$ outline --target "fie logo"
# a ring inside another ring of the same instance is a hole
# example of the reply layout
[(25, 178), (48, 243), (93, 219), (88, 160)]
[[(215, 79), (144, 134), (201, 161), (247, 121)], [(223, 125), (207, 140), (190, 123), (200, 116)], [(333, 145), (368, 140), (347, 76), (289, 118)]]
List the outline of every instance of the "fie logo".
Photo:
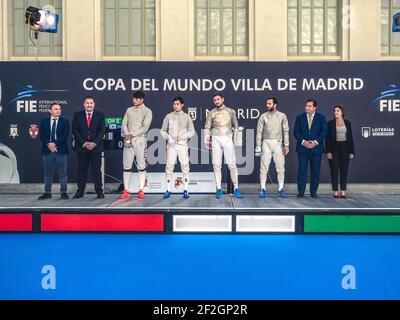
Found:
[(398, 87), (394, 84), (383, 84), (381, 85), (383, 89), (380, 93), (379, 96), (372, 101), (374, 103), (379, 102), (379, 111), (382, 112), (388, 111), (389, 112), (400, 112), (400, 99), (393, 99), (393, 97), (398, 96), (400, 93), (400, 87)]
[[(31, 98), (35, 94), (43, 92), (64, 92), (69, 90), (41, 90), (31, 85), (23, 85), (17, 84), (17, 87), (21, 90), (17, 94), (13, 99), (9, 101), (9, 104), (16, 102), (16, 109), (18, 113), (24, 112), (29, 113), (34, 113), (39, 111), (41, 112), (44, 110), (37, 110), (39, 105), (39, 109), (41, 109), (40, 105), (43, 104), (43, 101), (31, 100), (25, 100), (25, 98)], [(47, 99), (50, 100), (52, 99)]]

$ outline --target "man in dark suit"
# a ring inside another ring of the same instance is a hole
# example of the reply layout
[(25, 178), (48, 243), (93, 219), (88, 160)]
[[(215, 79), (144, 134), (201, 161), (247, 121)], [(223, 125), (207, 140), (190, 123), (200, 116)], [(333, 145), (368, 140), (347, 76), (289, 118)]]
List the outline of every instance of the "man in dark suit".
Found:
[(306, 101), (305, 112), (297, 117), (294, 126), (294, 135), (297, 140), (296, 150), (298, 154), (298, 173), (297, 177), (298, 183), (298, 198), (304, 197), (305, 187), (306, 189), (308, 163), (310, 163), (311, 171), (310, 193), (312, 198), (317, 198), (317, 191), (319, 184), (319, 179), (322, 154), (324, 150), (324, 140), (327, 135), (327, 122), (324, 116), (316, 111), (317, 103), (315, 100), (310, 99)]
[(89, 166), (90, 164), (95, 189), (98, 199), (104, 199), (101, 168), (101, 155), (104, 149), (103, 138), (106, 129), (103, 112), (95, 111), (95, 103), (94, 98), (89, 96), (84, 99), (84, 110), (75, 113), (72, 125), (74, 140), (74, 148), (77, 153), (78, 167), (78, 174), (77, 181), (78, 189), (73, 198), (75, 199), (83, 197), (86, 185)]
[(70, 130), (69, 121), (61, 116), (61, 106), (54, 102), (50, 107), (51, 118), (42, 119), (39, 130), (39, 137), (42, 142), (42, 155), (44, 167), (44, 173), (45, 193), (37, 199), (42, 200), (47, 199), (52, 197), (52, 187), (54, 168), (55, 166), (57, 169), (61, 190), (61, 199), (69, 199), (67, 192), (67, 163), (69, 150), (68, 147), (68, 139)]

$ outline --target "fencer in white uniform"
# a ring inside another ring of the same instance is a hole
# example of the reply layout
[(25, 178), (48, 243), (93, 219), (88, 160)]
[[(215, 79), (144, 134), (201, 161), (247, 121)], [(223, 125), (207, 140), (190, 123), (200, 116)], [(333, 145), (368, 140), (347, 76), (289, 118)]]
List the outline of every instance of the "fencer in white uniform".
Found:
[(289, 152), (289, 126), (287, 116), (283, 113), (277, 110), (278, 104), (278, 100), (274, 97), (267, 98), (266, 103), (267, 112), (263, 113), (260, 117), (257, 124), (256, 141), (256, 147), (255, 152), (256, 156), (261, 156), (260, 171), (260, 198), (267, 198), (266, 182), (271, 159), (273, 159), (275, 164), (279, 186), (277, 195), (283, 198), (287, 198), (284, 188), (285, 166), (285, 157)]
[(17, 161), (16, 157), (14, 153), (10, 148), (5, 145), (0, 143), (0, 183), (5, 184), (14, 183), (19, 184), (20, 180), (18, 171), (17, 166)]
[(174, 111), (170, 113), (164, 118), (160, 134), (167, 142), (166, 177), (166, 183), (167, 189), (164, 195), (164, 199), (167, 199), (171, 197), (171, 182), (173, 173), (177, 158), (179, 159), (184, 181), (183, 180), (184, 185), (183, 198), (188, 200), (189, 196), (188, 190), (189, 180), (189, 156), (188, 141), (195, 133), (195, 132), (192, 120), (189, 115), (182, 110), (184, 106), (184, 101), (182, 97), (175, 97), (173, 100), (173, 105)]
[(133, 106), (127, 109), (122, 122), (122, 133), (124, 137), (123, 160), (123, 171), (124, 191), (120, 198), (123, 199), (128, 199), (130, 196), (129, 184), (133, 163), (135, 162), (138, 172), (139, 184), (138, 199), (144, 199), (144, 189), (146, 178), (146, 173), (147, 163), (146, 159), (147, 147), (147, 137), (146, 135), (150, 127), (152, 120), (152, 111), (144, 105), (145, 94), (141, 91), (136, 91), (133, 96)]
[[(0, 183), (4, 184), (9, 183), (20, 183), (19, 173), (18, 173), (16, 156), (12, 150), (4, 144), (0, 143)], [(3, 109), (1, 105), (2, 97), (2, 85), (0, 80), (0, 115)]]
[(238, 172), (236, 162), (235, 152), (233, 140), (233, 131), (239, 129), (238, 121), (235, 113), (233, 109), (229, 108), (224, 105), (224, 98), (222, 93), (216, 93), (213, 97), (215, 108), (210, 111), (207, 116), (205, 126), (205, 140), (204, 142), (207, 148), (212, 150), (212, 160), (216, 184), (216, 198), (221, 198), (223, 191), (221, 185), (222, 174), (221, 173), (222, 161), (223, 155), (229, 168), (231, 178), (234, 188), (234, 196), (240, 198), (242, 197), (238, 183)]

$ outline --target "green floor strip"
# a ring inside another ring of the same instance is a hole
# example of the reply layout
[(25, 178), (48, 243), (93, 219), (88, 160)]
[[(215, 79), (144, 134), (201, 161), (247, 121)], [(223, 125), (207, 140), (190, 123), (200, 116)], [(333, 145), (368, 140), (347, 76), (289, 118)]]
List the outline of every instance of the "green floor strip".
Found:
[(400, 215), (390, 216), (379, 216), (375, 215), (371, 216), (363, 215), (365, 216), (355, 215), (304, 215), (304, 232), (368, 232), (400, 232)]

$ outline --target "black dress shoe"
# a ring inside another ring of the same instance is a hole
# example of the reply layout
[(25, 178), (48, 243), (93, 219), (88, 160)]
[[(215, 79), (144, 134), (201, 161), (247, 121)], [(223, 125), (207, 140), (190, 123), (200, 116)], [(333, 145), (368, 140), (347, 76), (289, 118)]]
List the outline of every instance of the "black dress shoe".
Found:
[(97, 195), (97, 199), (104, 199), (105, 198), (104, 193), (98, 193)]
[(83, 197), (83, 193), (77, 193), (79, 192), (75, 193), (75, 196), (74, 194), (73, 199), (78, 199)]
[(49, 193), (45, 193), (37, 198), (39, 199), (37, 200), (43, 200), (52, 198), (52, 195)]
[(66, 193), (61, 193), (61, 195), (60, 199), (64, 200), (68, 200), (69, 198), (68, 194)]
[(299, 193), (298, 195), (297, 193), (297, 198), (303, 198), (304, 196), (304, 194)]
[(317, 194), (311, 194), (311, 197), (314, 198), (318, 198)]

